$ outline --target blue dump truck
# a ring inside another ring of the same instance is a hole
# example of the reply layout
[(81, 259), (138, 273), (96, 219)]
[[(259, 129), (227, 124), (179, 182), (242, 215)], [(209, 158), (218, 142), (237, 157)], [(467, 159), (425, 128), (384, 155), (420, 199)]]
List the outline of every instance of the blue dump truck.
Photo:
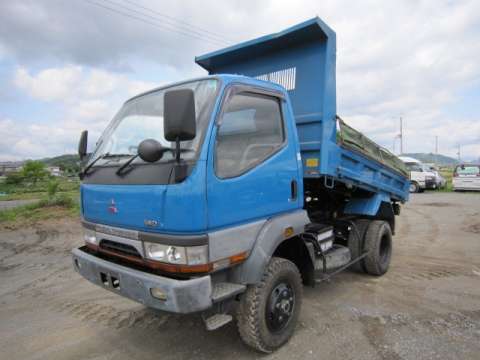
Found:
[(81, 174), (81, 210), (85, 244), (72, 252), (74, 269), (90, 282), (152, 308), (175, 313), (200, 313), (208, 330), (214, 330), (236, 319), (240, 336), (246, 344), (262, 352), (271, 352), (287, 342), (294, 332), (301, 307), (303, 285), (314, 285), (348, 268), (379, 277), (388, 270), (392, 254), (392, 235), (395, 231), (395, 215), (399, 215), (400, 205), (408, 199), (409, 178), (401, 161), (346, 124), (336, 113), (336, 35), (323, 21), (315, 18), (280, 32), (197, 57), (195, 62), (209, 72), (208, 76), (174, 84), (143, 93), (126, 101), (98, 141), (94, 151), (87, 159), (87, 131), (80, 136), (79, 153), (85, 163)]

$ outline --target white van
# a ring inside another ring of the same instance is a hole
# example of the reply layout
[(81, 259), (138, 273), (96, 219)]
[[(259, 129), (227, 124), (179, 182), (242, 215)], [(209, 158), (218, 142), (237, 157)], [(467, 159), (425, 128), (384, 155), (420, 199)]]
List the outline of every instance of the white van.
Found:
[(480, 191), (480, 165), (474, 164), (464, 164), (460, 165), (457, 165), (454, 171), (452, 183), (453, 183), (453, 190), (456, 191), (471, 190), (475, 190)]
[(419, 160), (409, 157), (400, 156), (399, 158), (404, 162), (406, 166), (410, 173), (410, 178), (411, 182), (410, 187), (410, 193), (422, 192), (426, 189), (435, 189), (436, 187), (435, 174), (424, 170), (423, 165)]

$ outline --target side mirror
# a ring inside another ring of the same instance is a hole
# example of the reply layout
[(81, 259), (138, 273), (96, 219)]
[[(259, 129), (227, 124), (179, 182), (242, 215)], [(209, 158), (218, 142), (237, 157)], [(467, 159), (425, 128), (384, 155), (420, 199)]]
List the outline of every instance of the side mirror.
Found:
[(81, 134), (78, 146), (78, 154), (80, 158), (80, 160), (84, 160), (83, 159), (87, 154), (88, 135), (88, 131), (87, 130), (83, 130)]
[(186, 141), (194, 139), (196, 135), (196, 124), (195, 107), (194, 92), (190, 89), (181, 89), (164, 92), (164, 136), (166, 140), (171, 142)]
[(152, 163), (160, 160), (163, 156), (165, 150), (162, 146), (157, 140), (153, 139), (146, 139), (141, 142), (138, 147), (138, 155), (143, 161)]

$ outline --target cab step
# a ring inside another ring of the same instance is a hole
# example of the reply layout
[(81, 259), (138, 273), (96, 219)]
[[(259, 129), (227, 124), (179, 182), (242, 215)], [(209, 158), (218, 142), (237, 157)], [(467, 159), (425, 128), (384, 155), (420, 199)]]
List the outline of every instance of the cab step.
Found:
[(233, 297), (241, 293), (242, 293), (246, 290), (246, 286), (238, 284), (225, 282), (221, 282), (214, 285), (212, 292), (211, 298), (213, 303), (217, 303), (229, 298)]
[(233, 320), (233, 316), (228, 314), (215, 314), (204, 320), (204, 321), (206, 328), (208, 331), (212, 331), (217, 329), (225, 325), (231, 321)]

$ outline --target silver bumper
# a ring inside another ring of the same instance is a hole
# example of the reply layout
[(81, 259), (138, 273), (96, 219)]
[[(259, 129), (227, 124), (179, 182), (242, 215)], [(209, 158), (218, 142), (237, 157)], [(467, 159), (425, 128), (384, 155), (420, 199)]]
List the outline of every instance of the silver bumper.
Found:
[[(150, 307), (169, 312), (180, 313), (189, 313), (208, 309), (212, 304), (212, 287), (210, 275), (188, 280), (177, 280), (155, 275), (129, 268), (113, 263), (104, 260), (89, 254), (79, 249), (73, 249), (72, 254), (73, 264), (76, 271), (85, 278), (95, 284), (113, 292), (126, 297)], [(157, 287), (165, 296), (165, 300), (160, 300), (152, 296), (151, 289)]]

